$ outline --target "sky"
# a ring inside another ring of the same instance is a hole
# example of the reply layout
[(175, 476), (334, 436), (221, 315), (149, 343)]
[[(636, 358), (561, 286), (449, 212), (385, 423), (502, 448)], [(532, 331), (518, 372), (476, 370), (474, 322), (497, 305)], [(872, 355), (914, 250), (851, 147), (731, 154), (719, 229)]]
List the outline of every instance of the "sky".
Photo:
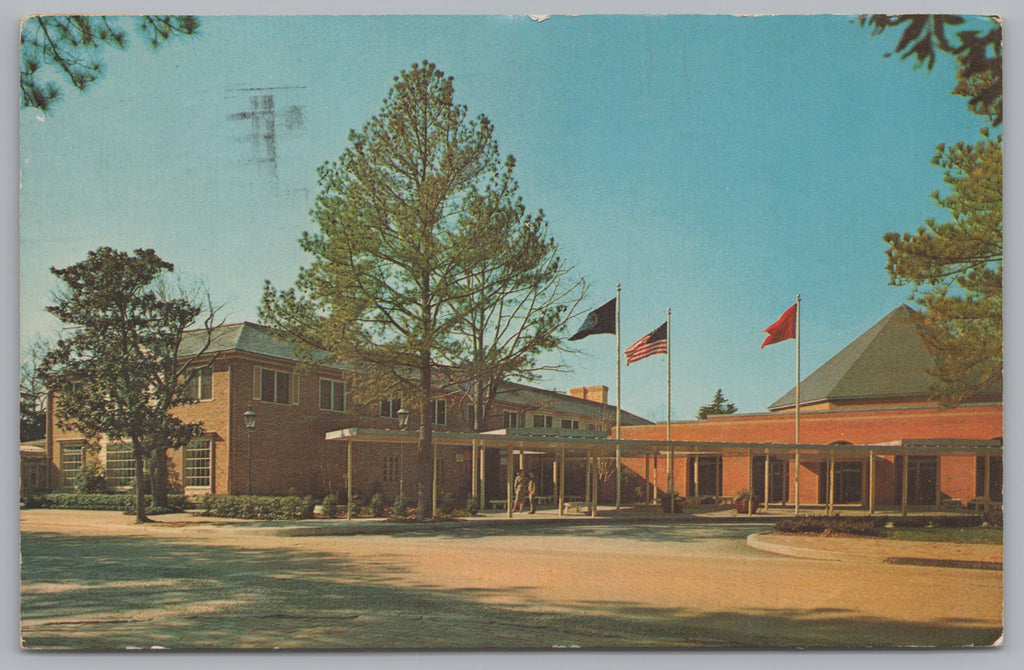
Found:
[[(154, 54), (138, 41), (126, 52), (107, 55), (107, 73), (84, 94), (69, 90), (51, 112), (20, 111), (20, 269), (21, 345), (54, 332), (58, 324), (43, 311), (57, 285), (48, 268), (72, 265), (96, 247), (154, 248), (186, 286), (204, 284), (228, 321), (256, 321), (264, 280), (286, 289), (309, 258), (296, 243), (302, 232), (315, 230), (308, 214), (318, 189), (315, 168), (345, 151), (349, 130), (361, 128), (379, 110), (395, 75), (413, 63), (428, 59), (454, 78), (456, 101), (493, 121), (502, 154), (514, 154), (521, 196), (529, 211), (543, 210), (562, 254), (591, 287), (586, 305), (597, 307), (621, 291), (622, 349), (671, 317), (672, 419), (693, 419), (719, 388), (743, 412), (761, 412), (794, 386), (795, 348), (792, 340), (760, 349), (764, 329), (801, 296), (801, 366), (804, 378), (910, 296), (910, 288), (889, 286), (883, 234), (915, 230), (929, 218), (945, 216), (929, 196), (942, 185), (942, 171), (930, 162), (937, 144), (979, 140), (983, 119), (968, 112), (964, 98), (954, 97), (951, 59), (941, 56), (932, 72), (886, 56), (899, 32), (874, 37), (851, 16), (554, 15), (542, 22), (523, 16), (203, 16), (199, 36), (170, 43)], [(547, 359), (572, 368), (537, 385), (564, 391), (579, 385), (608, 385), (615, 400), (615, 337), (599, 334)], [(666, 416), (666, 358), (657, 356), (621, 368), (622, 408), (653, 420)], [(250, 98), (255, 90), (275, 97), (275, 154), (251, 142)]]

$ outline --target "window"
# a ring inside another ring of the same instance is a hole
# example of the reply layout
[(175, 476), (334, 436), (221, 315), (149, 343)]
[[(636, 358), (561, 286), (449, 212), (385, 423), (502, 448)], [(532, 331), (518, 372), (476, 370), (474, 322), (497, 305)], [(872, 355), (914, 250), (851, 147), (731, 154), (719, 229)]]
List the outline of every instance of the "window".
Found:
[(474, 414), (475, 406), (473, 403), (469, 403), (464, 406), (465, 418), (465, 422), (467, 426), (471, 428), (474, 427)]
[(384, 456), (383, 480), (386, 482), (396, 482), (400, 480), (400, 460), (399, 456)]
[(212, 400), (212, 369), (208, 367), (192, 370), (188, 374), (188, 379), (186, 389), (186, 394), (189, 399), (196, 401)]
[(267, 402), (282, 404), (290, 404), (296, 396), (292, 389), (293, 379), (290, 373), (258, 367), (255, 370), (255, 398)]
[(105, 478), (108, 485), (112, 487), (126, 487), (131, 485), (134, 477), (134, 460), (130, 444), (108, 444), (106, 448)]
[(579, 429), (579, 421), (571, 419), (562, 419), (560, 423), (561, 428), (568, 429)]
[(443, 399), (435, 399), (432, 404), (432, 422), (436, 425), (447, 425), (446, 401)]
[(552, 427), (552, 417), (549, 415), (542, 415), (538, 414), (532, 416), (532, 423), (534, 428), (548, 428)]
[(386, 418), (398, 418), (398, 412), (401, 408), (401, 398), (382, 399), (380, 406), (380, 416)]
[(514, 411), (503, 410), (502, 414), (503, 422), (503, 428), (518, 428), (518, 413)]
[(342, 412), (346, 410), (346, 386), (345, 382), (337, 381), (326, 379), (320, 379), (319, 405), (320, 409), (336, 411)]
[(62, 477), (62, 484), (65, 489), (74, 489), (75, 479), (81, 469), (83, 461), (83, 443), (75, 443), (62, 443), (60, 450), (60, 465)]
[(211, 487), (212, 464), (212, 441), (208, 439), (197, 439), (188, 444), (185, 449), (184, 460), (184, 486), (189, 487), (203, 487), (207, 488)]

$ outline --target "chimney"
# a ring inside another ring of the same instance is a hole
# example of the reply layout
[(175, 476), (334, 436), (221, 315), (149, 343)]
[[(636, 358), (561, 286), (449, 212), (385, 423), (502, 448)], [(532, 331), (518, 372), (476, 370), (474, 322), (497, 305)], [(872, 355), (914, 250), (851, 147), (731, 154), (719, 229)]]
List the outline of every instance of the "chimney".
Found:
[(569, 390), (569, 395), (578, 398), (598, 402), (603, 404), (607, 404), (608, 394), (608, 386), (587, 386), (585, 387), (574, 387)]

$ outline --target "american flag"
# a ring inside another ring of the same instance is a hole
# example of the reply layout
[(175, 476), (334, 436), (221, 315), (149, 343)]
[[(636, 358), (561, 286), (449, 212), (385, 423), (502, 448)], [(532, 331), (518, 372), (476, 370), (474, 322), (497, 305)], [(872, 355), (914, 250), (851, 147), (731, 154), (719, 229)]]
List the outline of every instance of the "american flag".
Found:
[(627, 359), (627, 365), (655, 354), (667, 354), (668, 350), (667, 333), (667, 321), (650, 333), (641, 338), (623, 352)]

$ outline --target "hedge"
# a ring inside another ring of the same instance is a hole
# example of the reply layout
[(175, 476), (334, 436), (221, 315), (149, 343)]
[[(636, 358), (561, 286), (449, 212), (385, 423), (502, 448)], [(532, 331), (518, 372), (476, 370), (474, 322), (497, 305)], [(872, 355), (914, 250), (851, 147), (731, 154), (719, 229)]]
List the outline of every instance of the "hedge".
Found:
[[(40, 508), (61, 509), (118, 511), (134, 512), (135, 504), (135, 495), (131, 493), (121, 494), (54, 493), (45, 493), (41, 494), (29, 494), (23, 503), (26, 509)], [(148, 514), (158, 514), (164, 512), (174, 512), (189, 508), (191, 504), (184, 495), (168, 495), (168, 507), (159, 509), (153, 508), (153, 500), (151, 495), (146, 496)]]
[(880, 521), (884, 522), (884, 519), (843, 517), (836, 516), (797, 516), (792, 519), (780, 520), (774, 524), (774, 528), (777, 532), (788, 533), (827, 533), (832, 534), (841, 533), (859, 535), (878, 535), (877, 527)]
[(296, 496), (239, 496), (220, 494), (212, 494), (203, 497), (201, 504), (207, 516), (248, 519), (269, 520), (313, 519), (314, 499), (310, 496), (303, 498)]

